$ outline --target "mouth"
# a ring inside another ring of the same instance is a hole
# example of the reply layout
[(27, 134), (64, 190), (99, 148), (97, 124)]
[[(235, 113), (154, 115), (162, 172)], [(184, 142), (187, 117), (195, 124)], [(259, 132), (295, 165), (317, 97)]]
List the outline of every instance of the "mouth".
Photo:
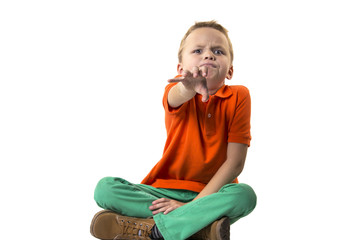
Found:
[(200, 67), (204, 66), (209, 67), (215, 68), (218, 67), (214, 64), (210, 63), (203, 63), (205, 64), (201, 64)]

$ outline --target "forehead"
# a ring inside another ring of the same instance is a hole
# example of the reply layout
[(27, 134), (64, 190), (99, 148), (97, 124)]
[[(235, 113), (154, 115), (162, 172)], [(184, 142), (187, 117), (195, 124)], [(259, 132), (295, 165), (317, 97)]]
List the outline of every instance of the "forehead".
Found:
[(185, 47), (188, 46), (198, 45), (203, 46), (207, 45), (216, 46), (221, 46), (225, 48), (228, 48), (228, 42), (224, 34), (221, 32), (215, 29), (207, 27), (203, 27), (205, 28), (200, 28), (196, 29), (192, 32), (189, 35), (186, 39), (185, 43)]

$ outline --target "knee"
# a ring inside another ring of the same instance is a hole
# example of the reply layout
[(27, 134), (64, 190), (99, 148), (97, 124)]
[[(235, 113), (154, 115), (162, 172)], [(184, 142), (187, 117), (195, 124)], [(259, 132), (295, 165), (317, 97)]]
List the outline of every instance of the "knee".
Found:
[(109, 198), (109, 194), (111, 194), (111, 189), (113, 184), (115, 180), (115, 178), (111, 177), (103, 177), (97, 184), (94, 193), (94, 199), (96, 202), (100, 207), (104, 207), (104, 202)]
[(94, 200), (98, 203), (100, 199), (101, 199), (103, 195), (106, 191), (105, 189), (107, 188), (106, 185), (108, 184), (106, 184), (108, 177), (104, 177), (106, 178), (102, 178), (97, 184), (95, 188), (94, 195)]
[(249, 212), (249, 213), (255, 209), (257, 201), (257, 197), (255, 192), (253, 189), (253, 188), (246, 184), (243, 183), (239, 184), (238, 184), (241, 189), (240, 194), (241, 192), (242, 200), (245, 204)]
[(253, 189), (249, 185), (242, 183), (238, 184), (229, 184), (228, 189), (225, 189), (225, 191), (230, 191), (233, 196), (233, 211), (238, 213), (241, 217), (243, 217), (249, 214), (255, 209), (257, 201), (257, 197)]

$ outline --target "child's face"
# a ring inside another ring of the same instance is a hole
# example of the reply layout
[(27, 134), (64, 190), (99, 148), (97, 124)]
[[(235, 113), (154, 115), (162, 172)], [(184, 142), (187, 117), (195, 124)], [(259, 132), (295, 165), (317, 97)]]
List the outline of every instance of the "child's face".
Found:
[(224, 85), (225, 78), (230, 79), (232, 78), (233, 70), (228, 42), (224, 34), (217, 30), (212, 28), (205, 27), (203, 28), (199, 28), (193, 31), (186, 39), (182, 55), (182, 62), (178, 64), (178, 73), (181, 74), (185, 70), (193, 72), (194, 66), (202, 70), (206, 67), (208, 71), (208, 74), (206, 78), (208, 87), (210, 94), (214, 94), (220, 88)]

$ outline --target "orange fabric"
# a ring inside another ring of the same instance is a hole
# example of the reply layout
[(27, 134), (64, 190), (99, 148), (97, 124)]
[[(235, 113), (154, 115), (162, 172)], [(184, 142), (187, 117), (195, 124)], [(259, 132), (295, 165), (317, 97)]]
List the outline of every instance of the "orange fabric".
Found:
[[(227, 156), (227, 143), (230, 142), (242, 143), (250, 146), (251, 135), (250, 134), (250, 120), (251, 102), (249, 92), (247, 88), (243, 86), (231, 86), (225, 85), (218, 90), (216, 94), (210, 96), (209, 101), (204, 104), (201, 100), (202, 96), (198, 94), (193, 98), (178, 108), (174, 109), (168, 105), (167, 98), (169, 91), (176, 83), (172, 83), (166, 86), (163, 99), (163, 103), (165, 110), (165, 121), (167, 133), (167, 140), (165, 145), (162, 159), (159, 161), (142, 182), (142, 184), (151, 185), (158, 188), (183, 189), (198, 192), (202, 190), (225, 161)], [(237, 179), (233, 182), (238, 183)]]

